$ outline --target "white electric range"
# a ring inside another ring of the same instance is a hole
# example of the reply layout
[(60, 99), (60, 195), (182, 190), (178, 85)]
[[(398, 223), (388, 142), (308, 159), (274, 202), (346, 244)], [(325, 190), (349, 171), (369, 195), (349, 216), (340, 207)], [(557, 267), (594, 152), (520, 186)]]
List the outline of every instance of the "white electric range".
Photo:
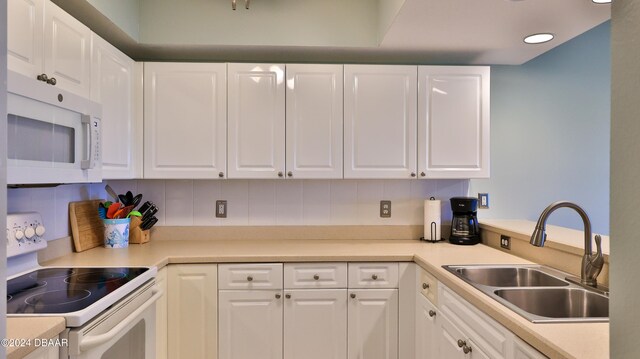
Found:
[(7, 317), (52, 316), (65, 318), (67, 328), (61, 335), (64, 344), (60, 348), (60, 358), (131, 358), (150, 359), (155, 357), (155, 303), (162, 293), (155, 285), (156, 267), (41, 267), (37, 260), (37, 251), (47, 248), (47, 243), (42, 237), (46, 231), (40, 215), (35, 212), (7, 214)]

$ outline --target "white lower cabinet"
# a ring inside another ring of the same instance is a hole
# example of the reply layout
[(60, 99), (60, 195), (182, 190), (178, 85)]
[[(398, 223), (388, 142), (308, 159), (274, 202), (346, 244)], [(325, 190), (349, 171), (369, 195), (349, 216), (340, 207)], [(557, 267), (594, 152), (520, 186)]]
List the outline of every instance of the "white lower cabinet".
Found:
[(168, 341), (168, 299), (167, 301), (168, 294), (167, 273), (168, 269), (165, 267), (157, 271), (156, 280), (156, 284), (164, 294), (160, 297), (156, 303), (156, 359), (167, 359)]
[(437, 334), (439, 324), (438, 311), (435, 305), (432, 303), (420, 293), (418, 293), (416, 301), (417, 308), (416, 331), (416, 359), (433, 359), (438, 358)]
[(282, 319), (283, 308), (281, 291), (265, 290), (240, 290), (236, 291), (226, 290), (219, 292), (219, 359), (282, 359), (283, 324)]
[(341, 289), (304, 289), (302, 290), (287, 290), (285, 294), (284, 315), (284, 359), (347, 359), (347, 289)]
[(349, 290), (348, 321), (348, 359), (396, 359), (398, 355), (398, 289), (363, 289), (359, 290)]
[(514, 349), (513, 359), (543, 359), (548, 358), (542, 354), (516, 336), (514, 336), (514, 346), (513, 351)]
[[(59, 355), (60, 348), (57, 346), (48, 346), (44, 347), (40, 347), (26, 356), (25, 355), (24, 359), (60, 359), (60, 353)], [(57, 337), (51, 339), (57, 339)]]
[(217, 311), (217, 264), (181, 264), (168, 266), (168, 297), (168, 358), (217, 358), (217, 324), (218, 320)]

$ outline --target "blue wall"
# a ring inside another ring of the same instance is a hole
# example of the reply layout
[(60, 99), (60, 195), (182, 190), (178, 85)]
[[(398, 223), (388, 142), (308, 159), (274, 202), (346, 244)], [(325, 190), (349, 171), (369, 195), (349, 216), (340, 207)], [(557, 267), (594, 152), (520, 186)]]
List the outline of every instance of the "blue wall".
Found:
[[(490, 210), (480, 210), (479, 218), (522, 219), (537, 220), (539, 213), (551, 202), (564, 199), (576, 202), (586, 210), (591, 219), (594, 233), (609, 234), (609, 165), (610, 143), (610, 22), (606, 22), (591, 30), (520, 66), (492, 66), (491, 78), (491, 178), (486, 180), (471, 180), (470, 193), (485, 192), (490, 194)], [(582, 222), (575, 212), (561, 208), (551, 216), (549, 223), (582, 230)]]

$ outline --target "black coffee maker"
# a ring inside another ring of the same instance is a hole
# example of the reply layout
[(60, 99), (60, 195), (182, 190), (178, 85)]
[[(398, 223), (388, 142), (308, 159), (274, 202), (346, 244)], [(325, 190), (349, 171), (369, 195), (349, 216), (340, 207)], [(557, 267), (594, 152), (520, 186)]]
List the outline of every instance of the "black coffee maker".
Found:
[(450, 201), (453, 214), (451, 229), (451, 233), (449, 239), (450, 243), (462, 245), (473, 245), (480, 242), (480, 235), (477, 217), (477, 210), (478, 202), (477, 198), (469, 197), (452, 197)]

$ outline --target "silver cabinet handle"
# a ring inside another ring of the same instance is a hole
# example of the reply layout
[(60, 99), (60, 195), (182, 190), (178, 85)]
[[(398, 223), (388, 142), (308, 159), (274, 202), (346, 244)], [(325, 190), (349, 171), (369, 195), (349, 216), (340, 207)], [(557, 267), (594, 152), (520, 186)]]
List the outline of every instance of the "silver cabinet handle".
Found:
[(466, 346), (466, 341), (464, 341), (461, 339), (460, 338), (457, 342), (458, 347), (463, 348), (461, 347)]
[(421, 177), (425, 177), (426, 175), (426, 173), (425, 172), (421, 172), (420, 175)]
[(284, 172), (280, 171), (277, 173), (278, 177), (283, 177), (283, 173)]
[(472, 353), (472, 348), (470, 346), (464, 345), (463, 348), (463, 352), (466, 354), (470, 353), (471, 351)]
[(427, 289), (431, 286), (429, 284), (425, 283), (423, 283), (422, 286), (423, 289)]
[(315, 274), (313, 277), (314, 280), (319, 280), (320, 278), (318, 274)]
[(430, 317), (434, 317), (436, 314), (437, 313), (433, 310), (429, 310), (428, 314), (429, 314)]
[(351, 293), (350, 296), (353, 300), (354, 299), (356, 298), (356, 294), (355, 293)]
[(291, 297), (291, 294), (285, 294), (285, 298), (288, 299), (292, 298)]
[(275, 293), (275, 298), (278, 299), (282, 298), (281, 297), (281, 294), (277, 293), (276, 295)]
[(416, 177), (416, 173), (415, 172), (411, 172), (410, 176), (412, 177)]
[(224, 172), (219, 172), (219, 175), (218, 173), (219, 178), (223, 178), (224, 176)]
[(252, 276), (248, 276), (247, 278), (247, 282), (248, 280), (249, 282), (253, 281), (254, 278)]
[(55, 86), (57, 84), (57, 80), (53, 77), (52, 77), (46, 81), (49, 84)]
[(288, 171), (287, 174), (288, 177), (292, 177), (293, 175), (292, 171)]
[(372, 280), (377, 280), (378, 278), (379, 277), (375, 274), (374, 274), (371, 276)]

